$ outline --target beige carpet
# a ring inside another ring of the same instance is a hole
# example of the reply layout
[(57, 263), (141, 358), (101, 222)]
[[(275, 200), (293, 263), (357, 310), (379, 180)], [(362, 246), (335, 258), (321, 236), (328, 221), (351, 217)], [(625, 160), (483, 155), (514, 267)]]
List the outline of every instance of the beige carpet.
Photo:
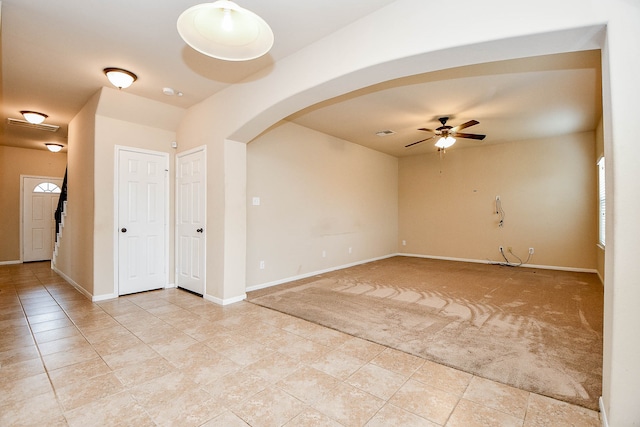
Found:
[(249, 301), (477, 375), (523, 389), (594, 409), (598, 408), (598, 398), (601, 394), (602, 359), (603, 288), (596, 274), (444, 261), (406, 257), (394, 257), (249, 293)]

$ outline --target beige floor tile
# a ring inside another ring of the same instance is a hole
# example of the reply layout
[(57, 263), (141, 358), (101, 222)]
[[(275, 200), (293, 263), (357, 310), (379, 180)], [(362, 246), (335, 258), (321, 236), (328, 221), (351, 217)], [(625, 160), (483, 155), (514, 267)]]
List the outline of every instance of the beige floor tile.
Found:
[(344, 380), (366, 364), (363, 360), (346, 354), (338, 350), (334, 350), (325, 354), (309, 365), (315, 368), (339, 379)]
[(103, 375), (112, 371), (110, 369), (102, 359), (98, 357), (85, 362), (78, 363), (73, 365), (54, 370), (50, 370), (48, 373), (54, 388), (59, 389), (68, 386), (77, 382), (82, 382), (99, 375)]
[(237, 363), (244, 366), (254, 363), (263, 358), (275, 352), (275, 350), (259, 342), (249, 340), (230, 347), (217, 350), (223, 355)]
[(385, 403), (385, 401), (347, 384), (340, 383), (336, 388), (325, 394), (318, 400), (310, 405), (322, 413), (348, 427), (354, 426), (362, 426), (376, 414)]
[(79, 380), (67, 386), (60, 388), (56, 388), (56, 393), (65, 411), (68, 411), (93, 402), (107, 396), (112, 395), (124, 390), (124, 387), (113, 373), (109, 373), (82, 380)]
[(17, 362), (10, 364), (4, 364), (0, 365), (0, 378), (4, 381), (10, 381), (22, 378), (26, 378), (35, 375), (40, 374), (45, 372), (44, 367), (40, 358)]
[(378, 411), (375, 415), (366, 425), (366, 427), (388, 427), (392, 426), (413, 427), (439, 427), (439, 425), (425, 419), (395, 406), (387, 403), (383, 408)]
[(32, 426), (36, 427), (45, 426), (49, 427), (64, 426), (68, 425), (66, 421), (53, 392), (49, 392), (28, 397), (20, 401), (9, 404), (0, 404), (0, 425), (5, 426)]
[(31, 329), (33, 333), (37, 333), (66, 327), (74, 326), (72, 321), (66, 317), (58, 319), (31, 324)]
[(558, 426), (575, 427), (599, 427), (601, 424), (598, 412), (563, 402), (550, 398), (531, 393), (524, 424), (525, 427), (554, 427)]
[(219, 378), (214, 381), (202, 386), (203, 389), (229, 409), (232, 409), (245, 400), (262, 391), (269, 386), (269, 382), (258, 376), (241, 370), (236, 373), (232, 373)]
[(392, 372), (378, 366), (369, 363), (360, 368), (345, 381), (349, 384), (366, 392), (382, 399), (387, 400), (393, 396), (407, 380), (403, 375)]
[(202, 385), (210, 383), (225, 375), (238, 371), (242, 366), (201, 343), (199, 343), (183, 351), (179, 351), (167, 356), (170, 362), (181, 369), (185, 376), (196, 383)]
[(42, 344), (48, 342), (64, 338), (75, 336), (81, 336), (80, 331), (74, 326), (61, 327), (62, 328), (34, 333), (35, 340), (38, 344)]
[(371, 363), (389, 370), (403, 375), (408, 378), (425, 363), (425, 360), (416, 356), (411, 355), (395, 349), (386, 348), (371, 361)]
[(273, 388), (268, 388), (258, 393), (233, 409), (233, 412), (253, 427), (262, 427), (281, 426), (298, 415), (304, 410), (305, 406), (301, 401), (280, 390)]
[(83, 348), (59, 352), (44, 356), (43, 359), (46, 369), (49, 371), (87, 361), (100, 356), (90, 347), (81, 347)]
[(410, 378), (389, 401), (389, 403), (434, 422), (443, 426), (460, 399), (454, 395), (429, 385), (424, 384)]
[(442, 365), (430, 361), (426, 361), (413, 375), (412, 378), (423, 383), (428, 384), (454, 394), (458, 396), (462, 396), (474, 375)]
[(301, 363), (310, 364), (322, 357), (331, 350), (330, 348), (303, 337), (298, 337), (295, 341), (278, 347), (278, 352), (287, 356)]
[(11, 381), (0, 379), (0, 407), (7, 405), (11, 405), (34, 397), (43, 394), (52, 393), (53, 391), (46, 373), (36, 375)]
[(489, 380), (474, 376), (470, 382), (463, 396), (466, 399), (511, 415), (524, 420), (530, 393), (528, 392)]
[(223, 327), (212, 326), (211, 336), (208, 340), (204, 341), (206, 345), (217, 351), (222, 351), (241, 344), (248, 344), (252, 342), (250, 339)]
[(32, 325), (43, 322), (47, 322), (55, 320), (63, 319), (67, 319), (66, 314), (62, 311), (56, 311), (56, 312), (44, 314), (28, 316), (27, 318), (30, 324)]
[(195, 344), (198, 344), (198, 341), (188, 335), (176, 330), (170, 334), (165, 335), (147, 342), (148, 345), (158, 353), (162, 355), (184, 350), (189, 347)]
[(103, 360), (107, 363), (112, 370), (120, 369), (130, 365), (134, 365), (158, 357), (158, 354), (146, 344), (139, 344), (123, 350), (106, 355), (102, 355)]
[(72, 336), (55, 340), (39, 343), (38, 346), (40, 353), (44, 356), (60, 352), (65, 352), (75, 350), (81, 350), (85, 348), (93, 348), (82, 335), (78, 334)]
[(307, 407), (301, 413), (286, 424), (285, 427), (342, 427), (343, 425), (314, 409)]
[(340, 381), (334, 377), (311, 367), (303, 366), (298, 370), (276, 383), (276, 386), (302, 401), (309, 404), (314, 402), (337, 387)]
[(368, 362), (381, 353), (385, 348), (384, 346), (362, 339), (355, 337), (351, 337), (340, 345), (338, 346), (338, 350), (344, 353), (363, 360), (364, 361)]
[(157, 357), (135, 364), (129, 365), (113, 372), (116, 376), (125, 387), (131, 388), (149, 381), (177, 371), (176, 368), (165, 359), (161, 357)]
[(250, 427), (249, 425), (236, 415), (229, 411), (227, 411), (222, 414), (205, 423), (200, 427)]
[(448, 427), (484, 427), (488, 426), (499, 427), (522, 427), (523, 423), (523, 419), (515, 417), (500, 411), (463, 399), (458, 404), (454, 410), (446, 425)]
[(299, 365), (296, 361), (278, 353), (273, 353), (244, 368), (245, 372), (257, 375), (264, 379), (270, 383), (274, 383), (296, 371)]
[(30, 346), (20, 347), (0, 352), (0, 367), (29, 360), (35, 359), (39, 359), (40, 357), (37, 346), (35, 345), (28, 345)]
[(156, 425), (146, 412), (133, 398), (128, 392), (121, 392), (103, 398), (86, 405), (65, 413), (69, 426), (76, 427), (103, 427), (118, 426), (155, 427)]
[(146, 407), (145, 409), (157, 425), (166, 426), (197, 427), (225, 412), (226, 408), (204, 391), (196, 387), (192, 387), (185, 390), (174, 397), (169, 405), (161, 404)]

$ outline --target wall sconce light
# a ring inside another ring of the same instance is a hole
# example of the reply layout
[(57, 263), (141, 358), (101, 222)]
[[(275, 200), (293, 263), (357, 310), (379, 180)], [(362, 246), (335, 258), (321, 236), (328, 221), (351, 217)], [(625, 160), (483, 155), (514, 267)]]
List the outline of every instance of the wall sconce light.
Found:
[(31, 111), (20, 111), (26, 121), (32, 124), (40, 124), (49, 116), (47, 115), (42, 113)]
[(137, 76), (133, 73), (129, 71), (123, 69), (110, 67), (103, 70), (104, 73), (112, 84), (119, 89), (128, 88), (131, 84), (137, 80)]
[(62, 150), (63, 149), (63, 145), (50, 143), (45, 143), (46, 146), (49, 151), (56, 153)]

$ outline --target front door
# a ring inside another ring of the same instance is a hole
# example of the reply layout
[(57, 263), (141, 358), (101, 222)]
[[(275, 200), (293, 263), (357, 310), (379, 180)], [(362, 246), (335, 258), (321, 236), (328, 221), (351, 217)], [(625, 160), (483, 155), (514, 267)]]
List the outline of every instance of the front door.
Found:
[(47, 260), (51, 260), (55, 241), (55, 212), (61, 191), (62, 178), (38, 177), (24, 177), (22, 178), (23, 196), (23, 205), (22, 209), (23, 215), (23, 262)]
[(167, 220), (168, 214), (167, 197), (168, 156), (164, 153), (157, 153), (132, 149), (118, 148), (118, 196), (116, 201), (118, 205), (118, 217), (116, 223), (118, 236), (118, 294), (121, 295), (163, 288), (167, 285)]
[(176, 258), (177, 274), (177, 286), (200, 295), (204, 295), (205, 285), (205, 239), (206, 231), (205, 222), (206, 202), (205, 198), (206, 186), (205, 148), (203, 147), (177, 156), (176, 191), (176, 214), (177, 254)]

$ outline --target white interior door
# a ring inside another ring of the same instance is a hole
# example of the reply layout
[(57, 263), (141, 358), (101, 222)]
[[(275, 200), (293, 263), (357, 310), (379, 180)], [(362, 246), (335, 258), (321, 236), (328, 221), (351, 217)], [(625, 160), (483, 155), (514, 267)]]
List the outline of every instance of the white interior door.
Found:
[(176, 225), (177, 243), (176, 252), (177, 286), (201, 295), (205, 292), (205, 243), (206, 229), (205, 225), (206, 211), (206, 153), (204, 148), (177, 156), (176, 195)]
[(163, 153), (142, 152), (125, 149), (118, 149), (118, 217), (116, 223), (118, 227), (118, 294), (122, 295), (166, 287), (167, 282), (166, 250), (167, 240), (167, 190), (168, 156)]
[(51, 260), (55, 241), (55, 213), (62, 186), (62, 178), (40, 177), (23, 177), (22, 183), (23, 191), (23, 262)]

